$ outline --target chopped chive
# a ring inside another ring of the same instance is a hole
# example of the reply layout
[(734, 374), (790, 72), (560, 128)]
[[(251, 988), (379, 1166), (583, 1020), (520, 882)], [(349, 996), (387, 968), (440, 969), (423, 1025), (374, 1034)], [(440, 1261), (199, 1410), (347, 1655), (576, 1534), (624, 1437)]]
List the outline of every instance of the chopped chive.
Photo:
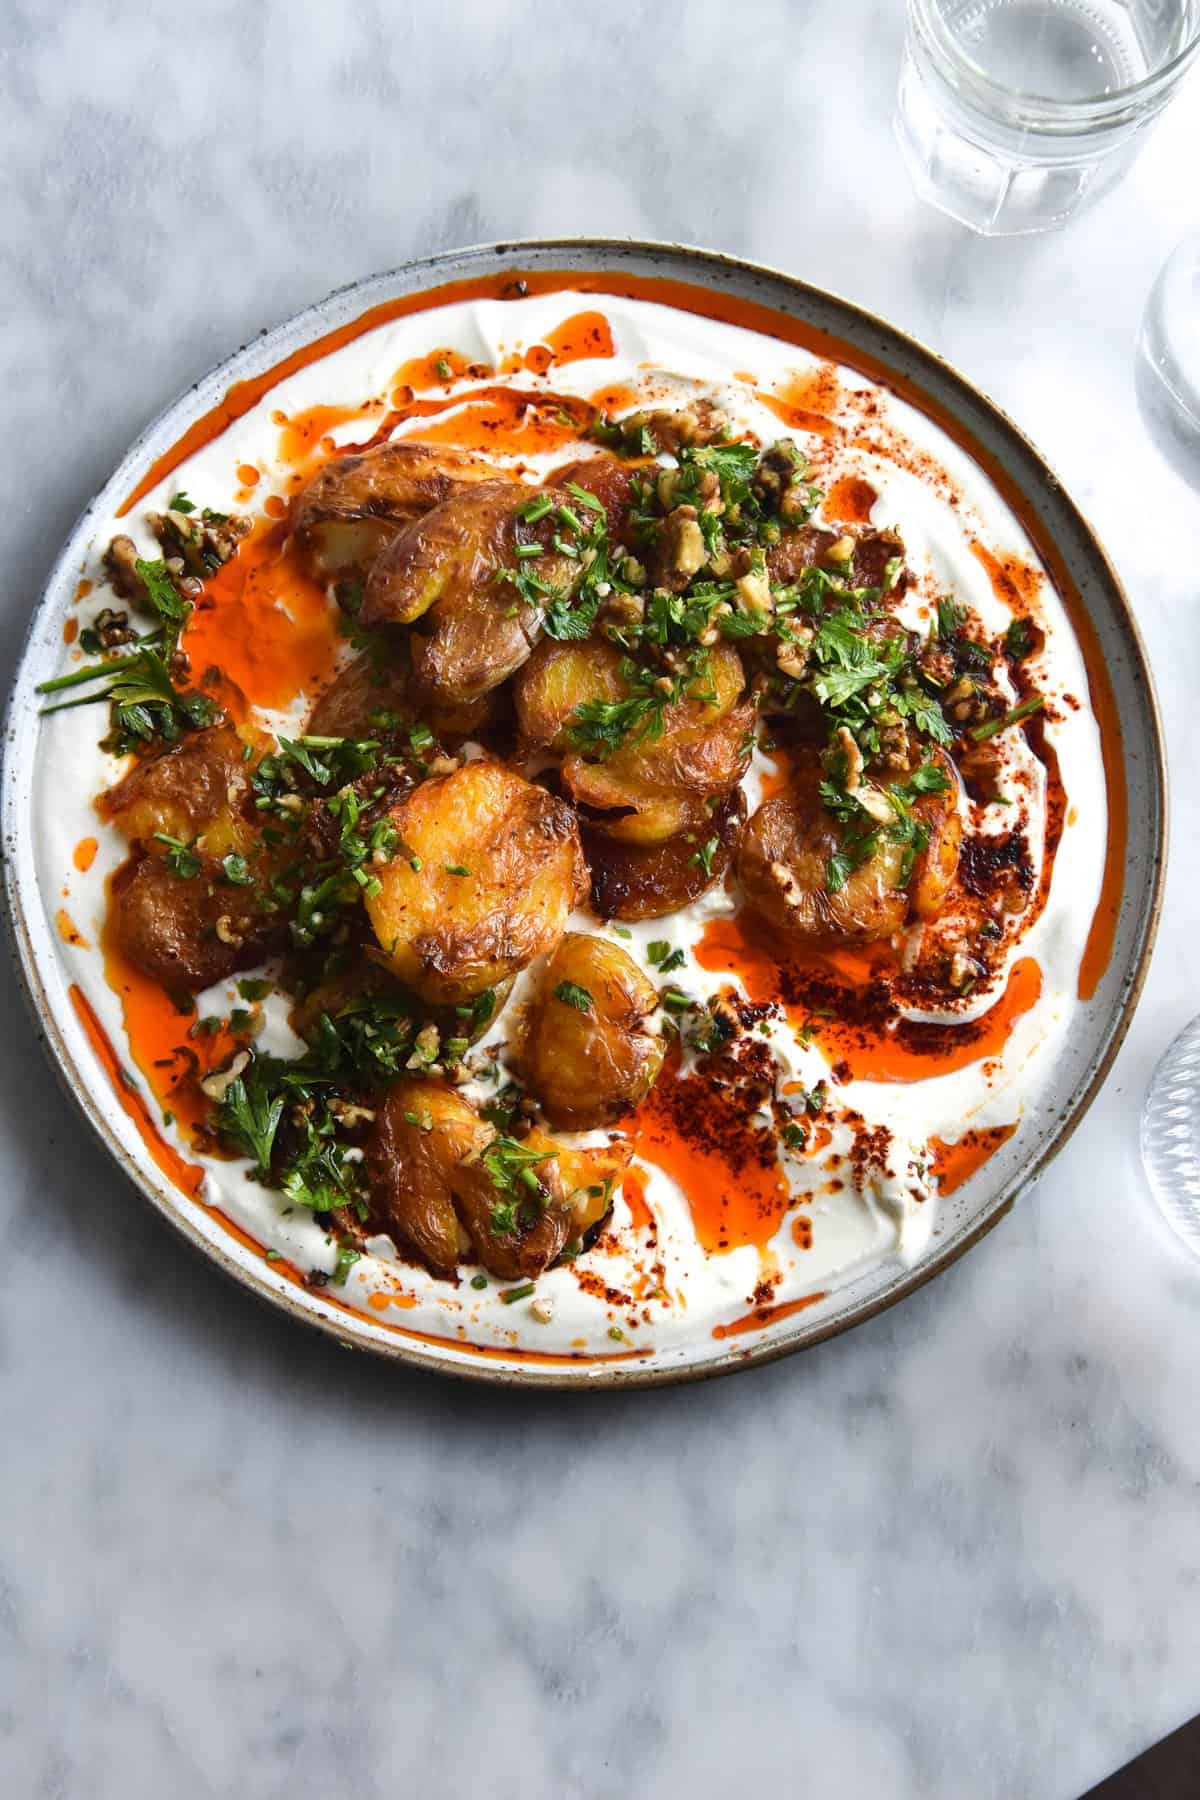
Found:
[(543, 545), (534, 543), (517, 545), (515, 553), (518, 559), (525, 560), (540, 558), (544, 553)]
[(446, 873), (458, 877), (469, 877), (472, 871), (466, 866), (459, 864), (447, 864), (443, 866)]
[(1041, 694), (1030, 697), (999, 718), (970, 729), (967, 735), (976, 743), (986, 741), (1009, 727), (1043, 708), (1045, 704), (1045, 698)]
[(542, 494), (529, 501), (517, 509), (517, 517), (527, 523), (536, 523), (547, 515), (553, 508), (553, 502), (548, 495)]
[(529, 1281), (512, 1288), (502, 1291), (499, 1297), (504, 1304), (511, 1304), (532, 1294), (535, 1290), (535, 1282)]

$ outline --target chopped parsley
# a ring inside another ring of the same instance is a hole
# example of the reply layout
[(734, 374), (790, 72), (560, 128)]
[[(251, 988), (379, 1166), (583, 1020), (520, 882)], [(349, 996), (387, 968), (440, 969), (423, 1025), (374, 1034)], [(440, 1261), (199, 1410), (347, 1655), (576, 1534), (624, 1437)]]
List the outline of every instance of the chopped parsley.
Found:
[(554, 989), (556, 999), (582, 1013), (586, 1014), (593, 1011), (593, 997), (587, 989), (571, 981), (562, 981)]
[(154, 839), (168, 847), (163, 860), (171, 873), (182, 879), (191, 879), (199, 874), (202, 866), (201, 859), (195, 853), (194, 846), (162, 832), (154, 832)]

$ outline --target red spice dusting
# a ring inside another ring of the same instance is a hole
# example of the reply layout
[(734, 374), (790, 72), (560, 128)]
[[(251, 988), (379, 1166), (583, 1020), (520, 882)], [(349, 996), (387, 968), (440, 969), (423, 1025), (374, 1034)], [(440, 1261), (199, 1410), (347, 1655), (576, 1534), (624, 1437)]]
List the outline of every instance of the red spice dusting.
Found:
[(775, 1233), (792, 1199), (779, 1162), (774, 1134), (769, 1127), (752, 1123), (742, 1091), (717, 1088), (700, 1077), (680, 1078), (677, 1058), (672, 1058), (633, 1121), (633, 1143), (636, 1154), (671, 1175), (688, 1199), (698, 1242), (705, 1250), (717, 1253), (745, 1245), (765, 1245)]

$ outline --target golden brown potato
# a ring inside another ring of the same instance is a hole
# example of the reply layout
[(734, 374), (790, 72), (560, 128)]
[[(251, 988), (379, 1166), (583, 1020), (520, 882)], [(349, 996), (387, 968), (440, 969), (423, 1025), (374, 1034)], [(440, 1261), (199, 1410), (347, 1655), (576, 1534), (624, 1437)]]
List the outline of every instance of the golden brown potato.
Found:
[(632, 499), (631, 485), (643, 472), (605, 454), (572, 461), (552, 471), (546, 479), (546, 486), (563, 489), (569, 481), (593, 494), (605, 508), (610, 544), (625, 543)]
[(565, 752), (572, 747), (567, 724), (577, 707), (588, 702), (615, 702), (627, 697), (630, 689), (620, 671), (625, 654), (613, 645), (592, 640), (578, 642), (543, 639), (513, 681), (513, 694), (523, 753), (527, 755), (544, 748)]
[(144, 973), (170, 990), (200, 990), (259, 960), (273, 937), (272, 924), (256, 906), (253, 889), (221, 881), (219, 864), (206, 864), (199, 875), (187, 879), (177, 876), (159, 856), (149, 855), (133, 859), (119, 871), (112, 884), (109, 923), (117, 948)]
[(604, 760), (580, 751), (569, 754), (563, 762), (563, 783), (569, 795), (579, 805), (591, 810), (593, 826), (631, 844), (660, 843), (694, 826), (697, 798), (725, 795), (738, 783), (748, 764), (752, 746), (753, 705), (739, 700), (744, 680), (739, 656), (728, 645), (719, 645), (711, 653), (711, 675), (693, 683), (690, 697), (664, 709), (661, 734), (634, 738)]
[(460, 1213), (473, 1240), (478, 1258), (489, 1270), (505, 1279), (534, 1278), (550, 1266), (569, 1243), (576, 1242), (605, 1216), (611, 1206), (612, 1194), (632, 1156), (631, 1146), (619, 1142), (591, 1149), (570, 1149), (550, 1134), (534, 1129), (522, 1140), (516, 1150), (529, 1156), (544, 1155), (532, 1167), (542, 1192), (523, 1198), (520, 1186), (499, 1190), (500, 1208), (516, 1203), (513, 1222), (477, 1184), (469, 1184), (459, 1196)]
[[(514, 572), (523, 565), (517, 548), (540, 548), (543, 553), (534, 559), (538, 579), (554, 590), (567, 594), (579, 578), (581, 563), (553, 550), (552, 539), (563, 528), (552, 512), (532, 524), (520, 515), (538, 495), (512, 482), (483, 483), (430, 512), (402, 533), (377, 561), (368, 580), (360, 617), (367, 629), (422, 623), (410, 642), (415, 689), (425, 698), (455, 703), (475, 700), (508, 679), (525, 661), (541, 633), (541, 607), (526, 602), (502, 572)], [(568, 505), (570, 496), (552, 493), (550, 497)]]
[(693, 679), (686, 698), (661, 710), (661, 731), (638, 734), (636, 722), (627, 742), (608, 756), (577, 746), (576, 709), (587, 702), (611, 703), (629, 698), (633, 689), (622, 672), (623, 653), (608, 643), (546, 643), (541, 645), (513, 686), (522, 745), (527, 753), (544, 748), (566, 753), (562, 768), (564, 787), (576, 803), (604, 817), (592, 819), (593, 827), (631, 844), (660, 843), (692, 827), (698, 817), (698, 798), (726, 794), (740, 779), (748, 763), (753, 710), (749, 702), (739, 703), (745, 679), (739, 654), (725, 643), (712, 647), (706, 673)]
[(153, 844), (156, 832), (190, 843), (203, 833), (202, 849), (218, 859), (232, 849), (243, 850), (251, 831), (241, 815), (250, 798), (252, 761), (244, 759), (245, 743), (232, 726), (222, 725), (187, 735), (168, 749), (140, 761), (98, 801), (99, 810), (132, 840)]
[(689, 826), (662, 842), (643, 845), (619, 841), (610, 834), (583, 826), (582, 837), (592, 882), (592, 904), (600, 916), (628, 921), (664, 917), (688, 905), (724, 877), (732, 859), (746, 816), (745, 796), (738, 787), (711, 811), (700, 802)]
[(477, 1183), (485, 1205), (492, 1186), (478, 1158), (497, 1133), (450, 1086), (435, 1080), (413, 1080), (396, 1084), (378, 1109), (366, 1153), (373, 1218), (401, 1246), (413, 1250), (437, 1275), (452, 1276), (460, 1259), (470, 1253), (471, 1241), (455, 1210), (455, 1191)]
[[(765, 803), (748, 823), (738, 850), (737, 872), (751, 906), (792, 940), (815, 944), (886, 939), (905, 927), (911, 910), (926, 918), (940, 910), (956, 872), (962, 830), (957, 811), (958, 781), (950, 761), (937, 751), (938, 767), (944, 765), (945, 787), (941, 792), (919, 794), (911, 803), (911, 813), (928, 834), (929, 843), (906, 870), (906, 846), (889, 838), (885, 811), (873, 853), (857, 867), (842, 868), (843, 884), (830, 892), (830, 861), (852, 844), (855, 827), (838, 824), (820, 802), (815, 772), (796, 779), (789, 792)], [(859, 829), (869, 831), (873, 821), (865, 816)]]
[(359, 454), (338, 456), (325, 463), (293, 503), (291, 538), (307, 571), (321, 582), (350, 577), (364, 579), (381, 551), (408, 524), (474, 483), (503, 479), (502, 472), (474, 456), (447, 448), (436, 448), (405, 442), (392, 442)]
[(566, 804), (497, 763), (480, 759), (465, 764), (452, 774), (425, 782), (390, 813), (402, 844), (396, 858), (379, 870), (380, 892), (365, 902), (375, 935), (397, 977), (433, 1004), (459, 1004), (514, 974), (559, 942), (571, 911), (587, 893), (587, 877), (574, 814)]
[(763, 804), (750, 820), (741, 838), (736, 869), (750, 907), (791, 941), (815, 945), (886, 940), (904, 927), (908, 914), (908, 893), (900, 884), (904, 849), (883, 839), (874, 855), (851, 873), (836, 892), (829, 892), (828, 871), (831, 859), (841, 850), (845, 832), (821, 805), (814, 789), (796, 788)]
[(652, 1087), (663, 1062), (664, 1040), (647, 1029), (647, 1020), (658, 1005), (657, 989), (623, 948), (597, 936), (569, 932), (545, 964), (537, 994), (526, 1019), (520, 1060), (524, 1077), (554, 1127), (586, 1129), (608, 1125), (634, 1108)]
[(472, 736), (485, 726), (492, 706), (489, 697), (461, 706), (414, 705), (406, 646), (399, 645), (385, 655), (365, 651), (348, 664), (318, 699), (305, 729), (312, 735), (369, 739), (381, 728), (379, 719), (392, 717), (402, 726), (421, 719), (446, 746)]
[(366, 1153), (374, 1224), (416, 1254), (438, 1274), (452, 1278), (460, 1261), (474, 1256), (502, 1279), (540, 1275), (567, 1245), (603, 1216), (630, 1153), (624, 1145), (591, 1151), (571, 1151), (545, 1133), (531, 1132), (519, 1145), (497, 1133), (460, 1094), (441, 1082), (425, 1079), (396, 1083), (378, 1110)]

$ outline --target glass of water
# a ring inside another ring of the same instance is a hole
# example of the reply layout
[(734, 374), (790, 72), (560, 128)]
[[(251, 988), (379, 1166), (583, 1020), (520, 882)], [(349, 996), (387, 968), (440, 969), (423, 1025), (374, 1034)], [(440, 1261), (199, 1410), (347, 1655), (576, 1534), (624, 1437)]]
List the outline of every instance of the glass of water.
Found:
[(921, 197), (975, 230), (989, 236), (1051, 230), (1114, 185), (1128, 169), (1154, 122), (1200, 53), (1200, 0), (907, 0), (907, 36), (895, 120), (896, 136)]

